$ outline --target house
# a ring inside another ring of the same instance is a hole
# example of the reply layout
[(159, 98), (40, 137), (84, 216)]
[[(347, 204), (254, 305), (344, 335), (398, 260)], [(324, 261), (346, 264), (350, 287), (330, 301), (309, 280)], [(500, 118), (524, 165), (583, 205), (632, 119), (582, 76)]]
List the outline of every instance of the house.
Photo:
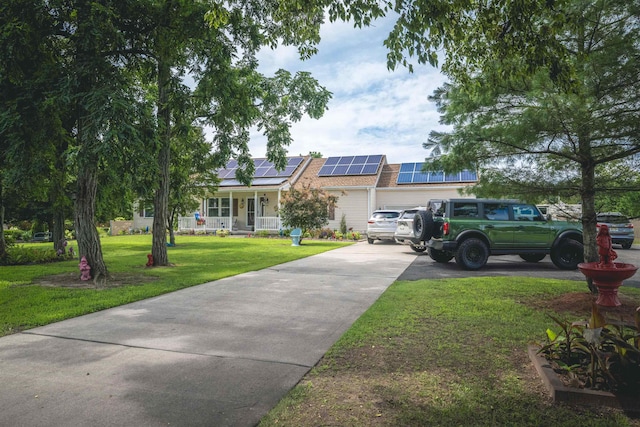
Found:
[[(217, 192), (201, 202), (200, 209), (191, 216), (178, 218), (178, 230), (210, 231), (224, 229), (234, 232), (245, 232), (265, 230), (276, 233), (283, 228), (277, 213), (282, 194), (292, 187), (310, 184), (312, 188), (321, 188), (339, 197), (337, 207), (331, 213), (329, 228), (339, 229), (343, 214), (348, 228), (362, 232), (366, 230), (368, 218), (375, 209), (401, 209), (424, 205), (430, 198), (443, 198), (459, 196), (458, 190), (477, 181), (476, 173), (469, 170), (447, 176), (441, 172), (429, 173), (422, 172), (422, 163), (388, 164), (385, 155), (372, 155), (340, 156), (324, 158), (315, 158), (308, 156), (289, 157), (285, 170), (278, 172), (268, 160), (261, 158), (254, 159), (256, 169), (252, 185), (245, 186), (235, 179), (236, 161), (232, 160), (217, 173), (221, 181)], [(140, 208), (134, 215), (134, 229), (144, 229), (152, 226), (152, 213)]]

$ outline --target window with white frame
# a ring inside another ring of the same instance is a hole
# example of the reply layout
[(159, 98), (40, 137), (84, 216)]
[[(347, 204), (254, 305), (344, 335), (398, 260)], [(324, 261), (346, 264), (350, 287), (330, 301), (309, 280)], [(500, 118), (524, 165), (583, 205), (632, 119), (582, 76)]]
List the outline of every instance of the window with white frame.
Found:
[(208, 199), (208, 207), (207, 216), (212, 217), (229, 217), (231, 213), (230, 203), (230, 199), (228, 198), (212, 198)]

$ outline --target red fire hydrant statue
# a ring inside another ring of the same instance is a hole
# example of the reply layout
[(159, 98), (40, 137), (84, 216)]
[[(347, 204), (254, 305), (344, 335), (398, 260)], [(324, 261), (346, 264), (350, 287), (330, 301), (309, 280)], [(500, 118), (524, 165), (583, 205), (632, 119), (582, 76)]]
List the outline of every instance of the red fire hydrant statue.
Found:
[(154, 265), (153, 256), (152, 254), (148, 254), (147, 256), (148, 258), (148, 262), (146, 264), (147, 267), (150, 267)]
[(87, 261), (85, 256), (83, 256), (79, 264), (79, 267), (81, 274), (80, 280), (87, 281), (91, 279), (91, 273), (90, 275), (91, 268)]

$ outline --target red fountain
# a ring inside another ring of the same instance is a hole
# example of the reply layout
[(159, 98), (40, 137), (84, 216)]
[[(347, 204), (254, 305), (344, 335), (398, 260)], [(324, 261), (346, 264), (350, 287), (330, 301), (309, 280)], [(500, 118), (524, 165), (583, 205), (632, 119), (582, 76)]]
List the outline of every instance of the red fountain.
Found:
[(607, 226), (603, 224), (599, 228), (598, 233), (596, 237), (600, 262), (582, 263), (578, 264), (578, 268), (587, 278), (591, 279), (598, 290), (598, 297), (595, 303), (601, 306), (612, 307), (617, 307), (622, 305), (618, 297), (618, 288), (622, 285), (622, 281), (631, 277), (635, 274), (638, 268), (634, 265), (626, 263), (612, 262), (617, 258), (617, 254), (612, 248), (612, 243), (610, 234)]

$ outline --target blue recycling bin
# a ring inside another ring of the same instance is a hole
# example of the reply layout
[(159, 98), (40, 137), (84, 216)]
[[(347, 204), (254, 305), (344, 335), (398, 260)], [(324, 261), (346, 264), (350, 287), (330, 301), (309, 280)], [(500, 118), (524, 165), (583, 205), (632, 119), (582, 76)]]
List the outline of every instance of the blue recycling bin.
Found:
[(302, 230), (299, 228), (295, 228), (297, 229), (292, 230), (290, 234), (290, 236), (292, 239), (292, 246), (300, 246), (300, 241), (302, 233)]

